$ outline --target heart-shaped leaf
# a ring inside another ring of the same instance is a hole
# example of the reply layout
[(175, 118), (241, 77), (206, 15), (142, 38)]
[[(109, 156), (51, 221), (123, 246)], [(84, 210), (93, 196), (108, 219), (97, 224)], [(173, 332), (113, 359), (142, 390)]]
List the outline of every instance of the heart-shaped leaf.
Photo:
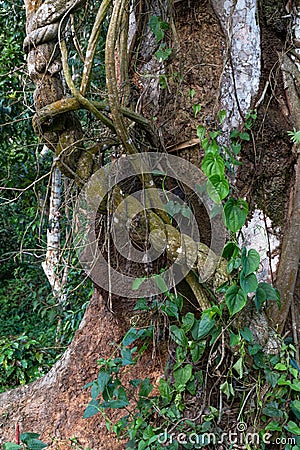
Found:
[(248, 211), (248, 205), (245, 200), (239, 199), (238, 200), (230, 198), (226, 203), (224, 207), (224, 211), (225, 223), (229, 230), (236, 232), (241, 229), (245, 222), (247, 217)]
[(243, 309), (246, 303), (247, 299), (245, 292), (239, 286), (235, 285), (232, 285), (227, 291), (225, 297), (226, 304), (228, 308), (229, 312), (231, 316), (235, 314)]

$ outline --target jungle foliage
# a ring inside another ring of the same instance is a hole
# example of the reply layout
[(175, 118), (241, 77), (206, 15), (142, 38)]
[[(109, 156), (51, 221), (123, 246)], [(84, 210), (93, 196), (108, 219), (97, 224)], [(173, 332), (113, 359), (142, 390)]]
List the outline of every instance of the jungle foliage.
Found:
[[(68, 304), (59, 309), (41, 265), (45, 254), (49, 189), (48, 185), (52, 162), (52, 154), (40, 157), (42, 147), (33, 131), (31, 123), (33, 107), (33, 87), (27, 74), (26, 63), (22, 47), (26, 29), (20, 23), (25, 24), (25, 9), (22, 1), (0, 1), (0, 10), (1, 29), (0, 36), (0, 125), (1, 129), (0, 142), (0, 204), (1, 208), (0, 221), (0, 304), (1, 311), (0, 324), (0, 391), (32, 381), (47, 372), (71, 340), (81, 320), (91, 294), (91, 285), (87, 280), (80, 286), (81, 269), (76, 266), (76, 258), (71, 265), (68, 287)], [(71, 225), (66, 221), (62, 224), (63, 230)]]

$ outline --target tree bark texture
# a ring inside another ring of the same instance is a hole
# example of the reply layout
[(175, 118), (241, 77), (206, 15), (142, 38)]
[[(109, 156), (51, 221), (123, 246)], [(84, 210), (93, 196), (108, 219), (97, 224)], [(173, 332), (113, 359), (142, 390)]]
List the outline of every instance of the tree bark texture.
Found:
[[(96, 378), (98, 373), (97, 364), (97, 359), (110, 357), (113, 349), (111, 342), (118, 343), (126, 332), (129, 324), (124, 321), (124, 309), (127, 305), (115, 305), (116, 316), (109, 312), (104, 303), (102, 296), (96, 291), (72, 343), (63, 356), (52, 368), (47, 375), (28, 385), (0, 394), (0, 444), (14, 440), (15, 425), (19, 424), (20, 432), (26, 431), (40, 433), (43, 441), (49, 444), (49, 449), (65, 450), (71, 448), (71, 442), (68, 438), (77, 437), (80, 444), (94, 450), (103, 449), (120, 450), (124, 448), (124, 443), (118, 444), (114, 436), (108, 433), (101, 415), (99, 414), (90, 419), (82, 419), (85, 408), (90, 400), (90, 393), (88, 389), (82, 389), (85, 385)], [(158, 362), (153, 360), (149, 349), (131, 373), (129, 379), (139, 376), (150, 377), (154, 383), (162, 373), (162, 368)], [(117, 315), (123, 316), (123, 320), (118, 320)]]
[[(175, 1), (172, 7), (173, 15), (168, 36), (173, 52), (170, 63), (166, 65), (152, 57), (157, 45), (147, 23), (140, 28), (140, 20), (148, 14), (159, 15), (167, 21), (171, 9), (161, 9), (163, 1), (138, 2), (128, 24), (139, 31), (138, 37), (132, 32), (129, 46), (135, 47), (135, 58), (129, 68), (130, 81), (135, 87), (135, 109), (155, 124), (162, 147), (199, 165), (203, 154), (197, 140), (196, 127), (201, 123), (211, 130), (217, 127), (216, 113), (223, 107), (229, 108), (226, 124), (227, 129), (240, 125), (249, 107), (259, 105), (258, 122), (254, 127), (251, 141), (242, 155), (244, 165), (237, 175), (236, 186), (240, 195), (249, 198), (253, 212), (257, 207), (272, 220), (272, 232), (281, 240), (285, 230), (284, 226), (295, 158), (285, 132), (292, 127), (277, 51), (283, 53), (286, 38), (280, 21), (276, 22), (276, 17), (282, 17), (283, 12), (266, 8), (271, 2), (264, 2), (259, 12), (261, 30), (256, 22), (257, 5), (255, 0), (212, 2), (213, 8), (208, 2), (190, 1)], [(41, 432), (44, 440), (52, 443), (51, 448), (71, 448), (69, 438), (76, 435), (81, 444), (96, 449), (120, 449), (126, 447), (109, 437), (100, 414), (85, 421), (82, 416), (90, 394), (82, 389), (83, 385), (94, 379), (97, 373), (97, 358), (111, 356), (111, 342), (120, 340), (130, 321), (123, 320), (133, 308), (125, 302), (115, 301), (113, 305), (114, 315), (107, 310), (100, 294), (96, 292), (73, 342), (62, 358), (46, 376), (32, 384), (0, 395), (1, 442), (13, 439), (15, 423), (20, 423), (21, 431)], [(58, 102), (65, 96), (61, 76), (61, 59), (56, 47), (59, 25), (65, 13), (83, 2), (43, 2), (26, 1), (28, 37), (24, 46), (29, 55), (30, 74), (37, 87), (35, 105), (37, 111), (51, 103), (63, 106), (63, 102)], [(80, 152), (74, 143), (82, 140), (81, 126), (73, 113), (65, 111), (54, 119), (55, 124), (44, 123), (40, 133), (46, 143), (59, 155), (61, 150), (72, 155), (62, 165), (72, 163), (69, 172), (75, 171)], [(130, 378), (148, 376), (154, 381), (163, 373), (164, 359), (152, 361), (149, 351), (130, 374)], [(202, 104), (200, 113), (195, 118), (193, 104)], [(121, 93), (126, 100), (126, 88)], [(262, 65), (260, 63), (260, 37)], [(166, 85), (162, 90), (161, 81)]]
[[(61, 99), (65, 96), (63, 81), (61, 72), (62, 66), (58, 45), (59, 33), (63, 36), (65, 24), (65, 16), (68, 17), (71, 12), (83, 4), (84, 0), (72, 0), (65, 2), (25, 0), (26, 12), (26, 38), (24, 42), (24, 50), (28, 55), (28, 68), (30, 77), (35, 84), (34, 101), (36, 112), (44, 107)], [(36, 131), (45, 143), (58, 156), (58, 165), (67, 175), (72, 176), (76, 168), (77, 161), (81, 152), (80, 147), (82, 143), (82, 132), (80, 123), (72, 112), (67, 112), (57, 119), (51, 120), (38, 127)]]

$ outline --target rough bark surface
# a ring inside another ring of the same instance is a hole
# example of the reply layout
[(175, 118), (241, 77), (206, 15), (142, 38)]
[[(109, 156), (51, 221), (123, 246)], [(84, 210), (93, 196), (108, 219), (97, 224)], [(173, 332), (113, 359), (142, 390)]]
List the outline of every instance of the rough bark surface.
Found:
[[(32, 384), (0, 395), (0, 418), (1, 432), (0, 443), (13, 439), (15, 423), (20, 423), (21, 431), (32, 431), (42, 433), (41, 438), (50, 444), (51, 449), (71, 449), (70, 437), (76, 436), (82, 446), (90, 446), (92, 450), (111, 449), (116, 450), (124, 448), (124, 444), (118, 444), (113, 436), (108, 435), (100, 414), (88, 420), (82, 419), (83, 412), (90, 398), (89, 393), (81, 388), (97, 375), (97, 358), (111, 356), (111, 342), (119, 342), (125, 330), (124, 315), (130, 316), (130, 307), (125, 301), (113, 304), (114, 315), (108, 311), (100, 295), (96, 292), (73, 342), (63, 357), (46, 376)], [(167, 72), (154, 61), (147, 61), (147, 35), (141, 45), (139, 73), (156, 72), (151, 83), (146, 84), (147, 78), (136, 81), (140, 90), (140, 111), (150, 118), (154, 116), (163, 141), (168, 150), (176, 152), (199, 165), (201, 156), (192, 142), (197, 124), (204, 123), (211, 128), (215, 127), (215, 112), (219, 109), (218, 95), (224, 67), (222, 48), (224, 44), (224, 30), (209, 3), (191, 0), (187, 2), (175, 2), (175, 21), (177, 33), (169, 37), (174, 46), (173, 58)], [(252, 202), (260, 203), (262, 209), (271, 209), (270, 218), (276, 217), (276, 205), (283, 220), (286, 197), (275, 204), (273, 200), (289, 190), (292, 165), (291, 147), (281, 132), (291, 127), (286, 116), (286, 103), (282, 97), (283, 85), (280, 79), (275, 100), (272, 89), (266, 92), (265, 101), (261, 109), (259, 122), (264, 123), (264, 129), (257, 130), (258, 142), (257, 147), (246, 152), (244, 158), (248, 159), (240, 176), (242, 180), (240, 187), (242, 194), (248, 195), (249, 185), (255, 188), (261, 183), (263, 193)], [(35, 100), (37, 109), (63, 98), (63, 92), (60, 77), (60, 61), (53, 59), (54, 42), (57, 38), (56, 25), (62, 16), (56, 16), (47, 32), (47, 38), (38, 37), (38, 30), (44, 26), (42, 18), (40, 22), (35, 14), (42, 3), (26, 2), (28, 18), (35, 17), (28, 29), (28, 34), (33, 41), (32, 45), (28, 42), (26, 46), (32, 66), (31, 75), (38, 87)], [(267, 27), (262, 35), (264, 68), (260, 89), (261, 94), (279, 61), (275, 50), (282, 50), (283, 42), (276, 34), (268, 33)], [(55, 148), (63, 137), (77, 132), (73, 116), (68, 115), (58, 119), (60, 129), (42, 129), (45, 142), (54, 142)], [(153, 381), (161, 374), (163, 365), (158, 358), (154, 364), (148, 351), (143, 358), (130, 374), (130, 378), (149, 376)], [(249, 6), (252, 20), (255, 2), (226, 2), (229, 6), (240, 6), (236, 11), (243, 13)], [(164, 90), (159, 92), (159, 80), (158, 75), (163, 75), (167, 84)], [(195, 118), (192, 105), (202, 103), (201, 113)], [(45, 2), (43, 6), (48, 13), (52, 2)], [(48, 52), (49, 56), (45, 66), (44, 55)], [(251, 66), (254, 71), (256, 75), (259, 68)], [(193, 99), (190, 94), (191, 90), (195, 91)], [(246, 105), (250, 105), (247, 93)], [(238, 65), (238, 59), (234, 59), (234, 64)], [(278, 104), (282, 107), (278, 115)], [(243, 90), (243, 82), (238, 89)], [(236, 99), (232, 90), (232, 100)], [(248, 53), (243, 56), (245, 62)], [(261, 171), (255, 173), (259, 166)], [(268, 121), (263, 120), (268, 115)]]

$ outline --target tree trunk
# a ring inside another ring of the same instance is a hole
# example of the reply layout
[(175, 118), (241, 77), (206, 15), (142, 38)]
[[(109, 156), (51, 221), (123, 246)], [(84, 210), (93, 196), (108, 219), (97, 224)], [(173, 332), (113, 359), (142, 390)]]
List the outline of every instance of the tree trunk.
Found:
[[(265, 1), (259, 12), (256, 0), (200, 2), (196, 0), (182, 1), (178, 0), (162, 11), (161, 1), (137, 2), (133, 24), (142, 35), (133, 36), (129, 46), (135, 48), (135, 58), (129, 72), (138, 97), (135, 108), (159, 129), (157, 142), (168, 151), (199, 165), (203, 155), (196, 137), (196, 126), (203, 123), (212, 130), (216, 125), (216, 113), (223, 108), (229, 110), (223, 128), (225, 134), (234, 127), (239, 127), (251, 107), (259, 106), (258, 121), (252, 132), (252, 143), (246, 146), (242, 157), (244, 165), (234, 176), (240, 196), (247, 196), (251, 204), (254, 222), (248, 224), (250, 231), (262, 226), (266, 242), (261, 280), (274, 277), (278, 260), (278, 247), (284, 234), (293, 169), (294, 157), (285, 131), (296, 126), (291, 119), (286, 91), (277, 52), (284, 52), (287, 26), (281, 19), (285, 12), (279, 2)], [(2, 423), (1, 443), (13, 439), (15, 423), (20, 423), (22, 431), (40, 432), (47, 443), (54, 439), (51, 448), (70, 448), (69, 437), (76, 436), (82, 445), (88, 445), (93, 449), (123, 449), (125, 444), (118, 444), (107, 432), (100, 414), (88, 420), (81, 419), (90, 394), (81, 388), (97, 376), (97, 358), (111, 356), (111, 342), (118, 342), (128, 327), (133, 304), (116, 298), (113, 305), (114, 314), (107, 309), (101, 295), (96, 291), (82, 323), (70, 347), (48, 374), (30, 385), (0, 395), (0, 415)], [(84, 152), (74, 144), (83, 137), (81, 128), (72, 111), (80, 107), (93, 108), (85, 103), (72, 86), (74, 99), (61, 102), (63, 91), (58, 74), (60, 58), (48, 60), (47, 70), (35, 67), (41, 58), (38, 52), (49, 45), (51, 58), (58, 32), (55, 27), (66, 12), (66, 7), (52, 20), (54, 30), (46, 44), (35, 31), (45, 25), (42, 20), (45, 8), (37, 14), (40, 4), (26, 2), (30, 26), (28, 30), (30, 38), (26, 44), (30, 59), (34, 66), (32, 73), (38, 87), (36, 106), (38, 110), (54, 102), (61, 107), (60, 115), (51, 111), (57, 123), (63, 117), (62, 125), (58, 131), (49, 130), (45, 124), (42, 130), (43, 139), (51, 143), (58, 157), (67, 150), (66, 158), (61, 161), (63, 171), (76, 179), (77, 163)], [(152, 14), (169, 21), (171, 33), (168, 38), (174, 54), (167, 65), (152, 55), (158, 44), (148, 26), (148, 19), (141, 23), (149, 6)], [(162, 350), (162, 362), (151, 360), (150, 349), (130, 374), (130, 378), (148, 376), (155, 381), (162, 372), (166, 356)], [(118, 121), (114, 131), (126, 149), (129, 144), (124, 118), (120, 117), (113, 86), (108, 86), (111, 114)], [(121, 64), (119, 86), (125, 102), (128, 96), (125, 76), (127, 72)], [(51, 87), (44, 103), (40, 102), (43, 83)], [(297, 217), (289, 216), (293, 223), (288, 229), (294, 233), (300, 215), (297, 208)], [(106, 45), (107, 54), (114, 52), (116, 42), (110, 41)], [(299, 259), (298, 253), (291, 263), (295, 273)], [(109, 70), (115, 73), (115, 62), (107, 61)], [(201, 112), (194, 114), (193, 106), (202, 104)], [(265, 245), (260, 239), (257, 248)], [(293, 286), (297, 276), (293, 273)], [(68, 142), (62, 142), (67, 135)]]

